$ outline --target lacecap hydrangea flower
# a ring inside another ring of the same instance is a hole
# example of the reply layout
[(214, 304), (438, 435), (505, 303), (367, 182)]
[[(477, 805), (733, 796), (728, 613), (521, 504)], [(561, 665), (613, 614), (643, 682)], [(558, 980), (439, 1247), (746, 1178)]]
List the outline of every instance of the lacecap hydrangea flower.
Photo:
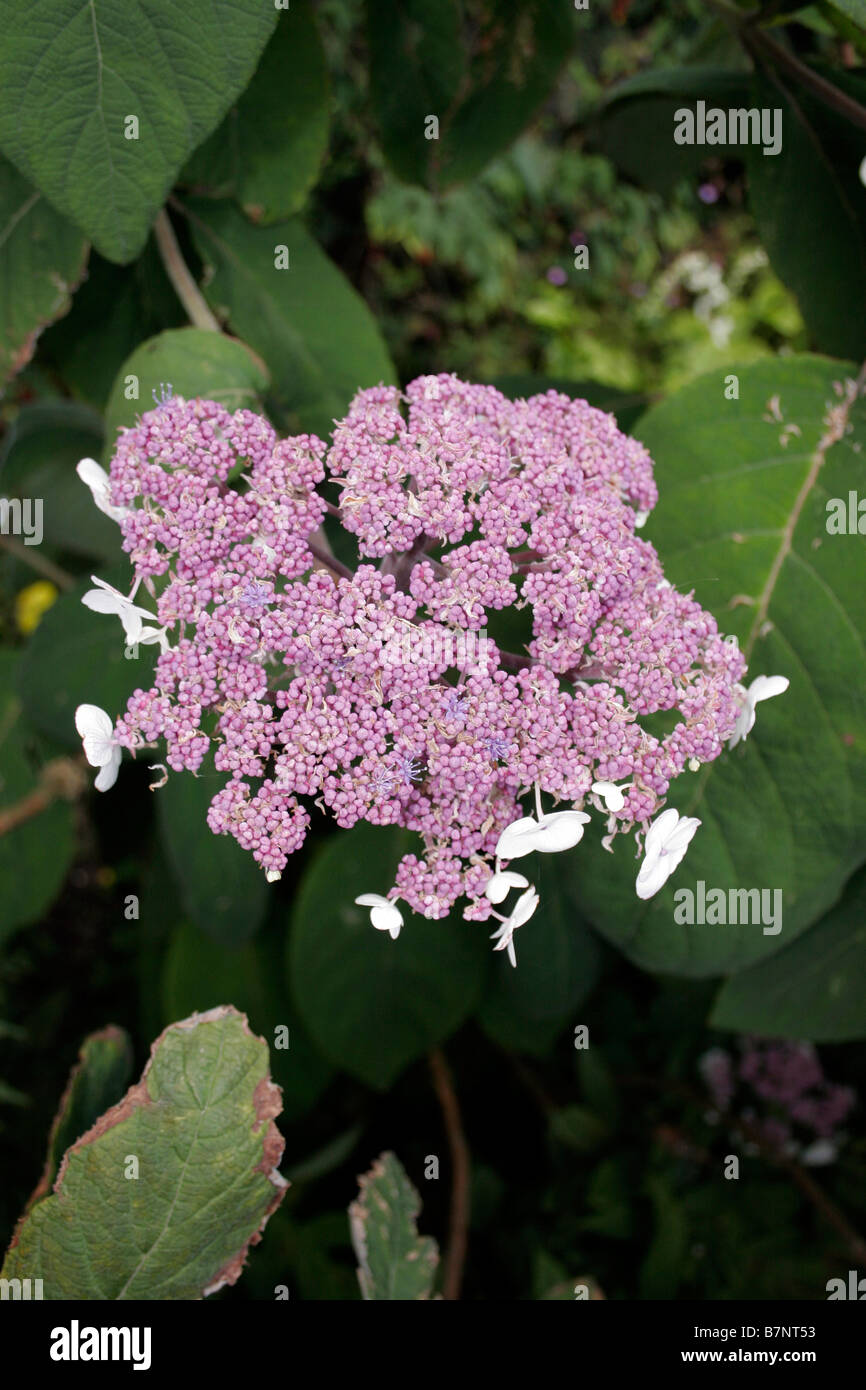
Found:
[[(280, 441), (269, 422), (253, 412), (162, 393), (159, 403), (120, 435), (108, 475), (91, 459), (78, 467), (99, 508), (117, 522), (135, 574), (128, 597), (99, 585), (84, 601), (160, 647), (153, 686), (136, 690), (116, 723), (87, 711), (81, 725), (105, 789), (115, 777), (120, 754), (163, 746), (163, 768), (194, 775), (210, 753), (226, 779), (207, 813), (212, 832), (234, 836), (273, 882), (303, 841), (314, 814), (330, 814), (339, 825), (400, 825), (418, 834), (417, 849), (402, 859), (392, 887), (373, 883), (359, 901), (371, 909), (373, 925), (397, 937), (403, 922), (398, 902), (428, 918), (442, 918), (459, 902), (468, 921), (496, 920), (493, 941), (514, 961), (514, 933), (536, 910), (539, 898), (528, 878), (507, 868), (508, 861), (575, 848), (593, 811), (603, 818), (606, 846), (620, 832), (648, 838), (649, 860), (637, 882), (640, 897), (659, 891), (700, 823), (668, 809), (651, 830), (673, 777), (717, 758), (728, 740), (745, 738), (753, 723), (755, 699), (785, 687), (746, 694), (744, 656), (693, 598), (670, 587), (653, 546), (636, 533), (658, 500), (651, 459), (606, 413), (554, 391), (512, 402), (495, 389), (444, 375), (359, 391), (329, 443), (307, 433)], [(335, 559), (327, 538), (348, 531), (359, 561), (353, 570)], [(661, 738), (642, 728), (641, 717), (675, 710), (677, 725)], [(518, 651), (488, 635), (522, 623)]]

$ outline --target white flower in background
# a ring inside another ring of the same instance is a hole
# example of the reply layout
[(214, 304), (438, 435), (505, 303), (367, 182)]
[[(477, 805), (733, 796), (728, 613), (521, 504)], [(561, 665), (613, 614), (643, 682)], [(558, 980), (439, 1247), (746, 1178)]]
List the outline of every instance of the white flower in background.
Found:
[(131, 513), (129, 508), (111, 505), (110, 499), (110, 476), (94, 459), (84, 458), (76, 465), (76, 473), (90, 490), (97, 508), (117, 523)]
[(737, 687), (741, 693), (743, 703), (732, 736), (729, 741), (729, 747), (733, 748), (741, 741), (746, 739), (755, 722), (755, 708), (757, 703), (785, 692), (789, 686), (789, 679), (781, 676), (762, 676), (756, 677), (747, 690), (742, 687)]
[(491, 903), (498, 904), (504, 900), (513, 887), (526, 888), (530, 886), (528, 880), (521, 874), (509, 871), (498, 871), (489, 879), (484, 891), (486, 896)]
[(144, 621), (155, 616), (151, 613), (135, 605), (130, 598), (97, 577), (90, 576), (97, 588), (85, 592), (81, 602), (91, 610), (99, 613), (116, 615), (120, 618), (128, 644), (151, 644), (158, 642), (164, 652), (168, 646), (166, 629), (146, 626)]
[(361, 895), (354, 900), (357, 905), (369, 907), (371, 923), (376, 930), (388, 931), (392, 939), (397, 939), (403, 924), (403, 917), (393, 901), (375, 893), (367, 893)]
[(799, 1154), (800, 1163), (805, 1166), (824, 1166), (835, 1162), (838, 1155), (838, 1146), (831, 1140), (827, 1138), (821, 1138), (814, 1141)]
[(533, 852), (548, 853), (562, 852), (575, 846), (583, 836), (585, 824), (591, 819), (586, 813), (577, 811), (544, 813), (537, 819), (531, 816), (518, 819), (503, 830), (497, 843), (495, 852), (497, 859), (514, 860)]
[(621, 810), (625, 802), (624, 792), (630, 788), (631, 784), (625, 784), (622, 788), (611, 782), (601, 781), (593, 783), (591, 791), (601, 797), (605, 804), (608, 811), (617, 812)]
[(82, 739), (84, 752), (89, 764), (100, 769), (95, 781), (96, 790), (107, 791), (116, 781), (121, 761), (121, 750), (114, 738), (114, 727), (110, 716), (97, 705), (83, 704), (77, 707), (75, 714), (76, 729)]
[(658, 892), (682, 860), (690, 842), (701, 823), (699, 819), (681, 816), (673, 807), (661, 813), (651, 825), (646, 837), (645, 855), (636, 880), (636, 890), (639, 898), (648, 899)]
[(502, 924), (490, 937), (497, 942), (493, 950), (506, 950), (510, 964), (516, 968), (516, 955), (513, 940), (513, 933), (531, 918), (538, 907), (539, 896), (534, 887), (529, 887), (518, 899), (509, 917), (501, 920)]

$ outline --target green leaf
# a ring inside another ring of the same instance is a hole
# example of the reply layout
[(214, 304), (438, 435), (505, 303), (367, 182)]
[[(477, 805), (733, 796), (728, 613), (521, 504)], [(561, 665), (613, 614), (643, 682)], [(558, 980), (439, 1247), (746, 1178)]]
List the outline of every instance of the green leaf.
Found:
[(743, 148), (730, 145), (677, 144), (674, 139), (676, 111), (684, 107), (693, 107), (698, 99), (705, 101), (707, 106), (727, 109), (749, 107), (749, 75), (721, 68), (694, 65), (682, 68), (653, 68), (614, 86), (598, 118), (598, 142), (603, 152), (623, 172), (643, 187), (668, 195), (682, 179), (695, 178), (707, 160), (742, 160), (746, 154)]
[(609, 1137), (609, 1130), (604, 1121), (584, 1106), (570, 1105), (555, 1111), (550, 1119), (549, 1132), (552, 1140), (563, 1147), (581, 1153), (591, 1153), (603, 1145)]
[(355, 906), (354, 898), (367, 891), (385, 891), (393, 879), (399, 857), (410, 849), (413, 838), (407, 831), (362, 825), (339, 834), (321, 850), (306, 874), (294, 906), (289, 942), (289, 970), (293, 997), (315, 1043), (335, 1064), (373, 1086), (384, 1090), (406, 1066), (455, 1031), (475, 1006), (486, 974), (489, 942), (478, 924), (449, 919), (430, 921), (404, 913), (405, 924), (397, 941), (371, 927), (368, 909)]
[[(286, 993), (279, 956), (280, 948), (265, 937), (233, 948), (219, 943), (194, 925), (185, 923), (173, 932), (164, 961), (161, 985), (163, 1017), (167, 1020), (212, 1007), (215, 1000), (228, 999), (247, 1016), (254, 1031), (271, 1041), (272, 1076), (282, 1090), (285, 1116), (289, 1122), (306, 1113), (317, 1101), (333, 1076), (333, 1070), (313, 1045)], [(285, 1035), (275, 1030), (287, 1028), (286, 1047), (282, 1046)]]
[(294, 215), (302, 206), (316, 178), (327, 148), (330, 96), (326, 61), (309, 0), (298, 0), (284, 11), (250, 84), (217, 131), (195, 152), (183, 171), (182, 181), (201, 194), (235, 197), (254, 222), (268, 223)]
[(193, 921), (216, 942), (224, 946), (241, 946), (259, 929), (267, 907), (269, 890), (264, 872), (230, 835), (214, 835), (207, 823), (207, 812), (212, 799), (228, 780), (226, 775), (213, 772), (210, 761), (206, 760), (201, 773), (195, 776), (185, 772), (171, 774), (166, 784), (156, 792), (160, 834), (186, 909)]
[[(757, 77), (751, 105), (782, 109), (782, 152), (765, 158), (760, 147), (748, 146), (747, 159), (750, 207), (774, 270), (795, 295), (814, 345), (827, 353), (861, 360), (866, 354), (866, 321), (863, 314), (852, 313), (851, 305), (866, 302), (866, 191), (858, 175), (864, 148), (864, 132), (799, 86), (794, 93), (767, 78)], [(828, 69), (819, 71), (846, 94), (866, 106), (866, 79), (860, 74)], [(819, 225), (803, 214), (805, 208), (821, 208)]]
[(277, 1170), (284, 1143), (272, 1119), (280, 1112), (279, 1091), (268, 1078), (268, 1046), (249, 1031), (245, 1018), (228, 1006), (172, 1024), (155, 1042), (141, 1080), (66, 1152), (52, 1195), (37, 1204), (19, 1224), (3, 1268), (2, 1278), (42, 1278), (46, 1300), (196, 1300), (238, 1279), (248, 1252), (287, 1188)]
[(649, 1174), (645, 1183), (645, 1189), (653, 1205), (655, 1226), (652, 1242), (640, 1269), (639, 1295), (642, 1300), (664, 1300), (676, 1298), (682, 1279), (688, 1250), (689, 1230), (685, 1210), (666, 1180), (656, 1174)]
[(83, 457), (99, 457), (102, 445), (102, 426), (100, 418), (86, 407), (67, 401), (41, 402), (23, 407), (5, 437), (0, 455), (0, 485), (6, 497), (39, 498), (43, 503), (43, 537), (45, 544), (58, 550), (116, 561), (120, 558), (120, 536), (117, 526), (94, 506), (92, 496), (75, 473), (76, 463)]
[(43, 196), (5, 160), (0, 157), (0, 283), (4, 287), (0, 302), (0, 385), (21, 370), (33, 355), (37, 338), (44, 327), (68, 311), (72, 294), (83, 276), (87, 257), (87, 242), (83, 234), (48, 204)]
[[(118, 619), (90, 611), (81, 604), (82, 594), (92, 586), (88, 580), (58, 599), (41, 619), (24, 653), (19, 671), (18, 689), (29, 719), (38, 729), (65, 747), (80, 749), (81, 742), (75, 728), (74, 715), (78, 704), (91, 703), (102, 707), (113, 718), (121, 714), (135, 688), (147, 689), (151, 685), (158, 651), (154, 646), (139, 646), (137, 657), (126, 658), (124, 633)], [(129, 569), (118, 568), (103, 572), (102, 578), (123, 591), (130, 589)]]
[(461, 30), (461, 15), (458, 0), (365, 0), (367, 36), (370, 52), (370, 93), (381, 131), (383, 150), (397, 176), (407, 182), (425, 183), (440, 156), (441, 141), (425, 139), (425, 122), (430, 115), (438, 117), (441, 126), (459, 92), (466, 65), (466, 51)]
[(862, 28), (866, 30), (866, 0), (830, 0), (831, 4)]
[[(37, 815), (0, 835), (0, 881), (3, 885), (0, 901), (0, 942), (19, 927), (41, 917), (57, 896), (62, 886), (74, 852), (73, 816), (71, 806), (56, 799)], [(19, 658), (9, 650), (0, 652), (0, 812), (7, 810), (33, 791), (37, 777), (28, 756), (26, 724), (21, 717), (22, 705), (14, 690)]]
[[(686, 772), (670, 787), (668, 804), (703, 821), (682, 864), (665, 888), (646, 904), (636, 899), (634, 846), (630, 837), (619, 837), (610, 856), (589, 835), (574, 856), (564, 856), (583, 910), (598, 929), (644, 968), (695, 976), (738, 971), (785, 947), (836, 900), (846, 879), (865, 858), (866, 718), (861, 692), (866, 684), (866, 555), (859, 537), (827, 534), (827, 498), (847, 498), (851, 488), (866, 496), (866, 402), (847, 405), (840, 398), (846, 365), (806, 356), (762, 362), (738, 370), (739, 400), (725, 399), (725, 376), (717, 371), (699, 379), (642, 417), (638, 431), (655, 461), (661, 499), (643, 534), (659, 551), (669, 580), (684, 593), (694, 586), (697, 599), (716, 615), (722, 632), (737, 637), (749, 661), (748, 682), (760, 673), (788, 675), (791, 685), (786, 694), (759, 707), (756, 726), (746, 742), (695, 774)], [(674, 921), (674, 891), (702, 880), (708, 888), (782, 890), (783, 924), (780, 934), (764, 934), (763, 924), (681, 926)]]
[(840, 901), (828, 914), (784, 950), (730, 980), (719, 993), (712, 1016), (713, 1027), (821, 1042), (837, 1042), (866, 1037), (866, 1002), (862, 982), (862, 965), (866, 943), (866, 871), (862, 870), (851, 879)]
[(359, 1263), (358, 1278), (363, 1300), (415, 1301), (429, 1299), (439, 1258), (436, 1242), (431, 1237), (419, 1237), (416, 1220), (421, 1208), (420, 1197), (394, 1153), (385, 1152), (359, 1180), (359, 1195), (349, 1208), (350, 1231), (354, 1250)]
[[(256, 0), (233, 0), (206, 13), (165, 0), (95, 0), (0, 0), (0, 31), (4, 36), (0, 73), (0, 145), (19, 170), (42, 191), (58, 211), (79, 225), (107, 259), (122, 263), (133, 260), (143, 246), (154, 217), (186, 158), (208, 135), (247, 84), (278, 17), (275, 7)], [(129, 117), (138, 121), (137, 139)]]
[[(216, 332), (188, 327), (166, 331), (138, 346), (118, 372), (106, 409), (105, 426), (105, 459), (112, 457), (119, 427), (134, 425), (140, 414), (154, 407), (154, 391), (158, 395), (161, 384), (171, 384), (174, 394), (188, 398), (200, 397), (217, 400), (231, 410), (257, 406), (260, 393), (267, 387), (269, 377), (264, 364), (244, 343)], [(137, 393), (127, 400), (127, 390)]]
[[(470, 180), (516, 139), (549, 94), (574, 42), (574, 18), (571, 6), (547, 4), (545, 0), (490, 0), (482, 6), (459, 5), (449, 0), (367, 0), (367, 25), (371, 67), (371, 92), (387, 158), (400, 178), (410, 181), (452, 183)], [(427, 116), (439, 118), (438, 139), (424, 135)]]
[[(266, 361), (273, 378), (273, 402), (286, 428), (328, 436), (334, 419), (342, 417), (356, 389), (397, 380), (388, 353), (368, 308), (297, 219), (263, 227), (253, 227), (234, 207), (199, 200), (190, 207), (195, 243), (210, 272), (203, 289), (214, 311)], [(276, 269), (281, 247), (287, 249), (289, 269)]]
[(77, 1061), (71, 1071), (50, 1131), (46, 1161), (41, 1179), (28, 1204), (28, 1208), (49, 1194), (57, 1175), (62, 1158), (67, 1149), (98, 1121), (103, 1112), (120, 1101), (128, 1085), (133, 1063), (132, 1047), (128, 1034), (122, 1029), (112, 1025), (88, 1036), (80, 1048)]
[(555, 865), (548, 866), (538, 863), (533, 866), (533, 878), (541, 897), (541, 904), (532, 921), (532, 928), (515, 936), (518, 967), (513, 969), (503, 952), (493, 956), (488, 986), (477, 1017), (486, 1033), (506, 1049), (544, 1054), (565, 1024), (577, 1020), (577, 1013), (590, 994), (600, 975), (601, 953), (599, 942), (577, 911), (573, 900), (565, 894)]

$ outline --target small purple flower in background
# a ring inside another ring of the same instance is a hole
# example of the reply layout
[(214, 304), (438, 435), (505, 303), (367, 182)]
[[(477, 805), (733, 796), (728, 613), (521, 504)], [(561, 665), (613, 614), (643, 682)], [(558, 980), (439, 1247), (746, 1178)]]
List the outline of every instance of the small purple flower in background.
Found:
[(493, 761), (504, 761), (507, 757), (510, 745), (508, 740), (495, 736), (484, 737), (482, 741), (489, 758)]
[(415, 782), (421, 780), (423, 775), (423, 770), (421, 762), (413, 756), (405, 754), (398, 754), (398, 766), (404, 780), (411, 782)]
[(469, 698), (458, 689), (452, 689), (446, 696), (443, 702), (443, 710), (446, 719), (456, 724), (461, 728), (465, 727), (468, 720), (469, 706)]
[(238, 600), (241, 606), (251, 611), (260, 611), (266, 608), (271, 600), (273, 594), (267, 585), (258, 581), (252, 580), (247, 583)]
[(568, 279), (567, 272), (560, 266), (554, 265), (549, 268), (546, 273), (546, 279), (555, 286), (560, 287), (566, 284)]
[(161, 383), (159, 385), (159, 392), (155, 387), (152, 391), (152, 397), (157, 407), (167, 404), (174, 396), (173, 389), (171, 383)]
[(380, 768), (371, 779), (374, 793), (377, 798), (382, 799), (390, 798), (396, 790), (399, 782), (399, 777), (396, 770), (385, 768)]
[[(720, 1048), (711, 1049), (699, 1059), (699, 1070), (718, 1111), (744, 1117), (766, 1146), (811, 1166), (833, 1162), (845, 1137), (840, 1128), (857, 1101), (853, 1088), (828, 1082), (813, 1044), (748, 1037), (739, 1040), (740, 1059)], [(731, 1104), (738, 1095), (739, 1108)]]
[(711, 205), (717, 202), (720, 196), (720, 191), (714, 183), (710, 182), (705, 182), (698, 187), (698, 198), (706, 205)]

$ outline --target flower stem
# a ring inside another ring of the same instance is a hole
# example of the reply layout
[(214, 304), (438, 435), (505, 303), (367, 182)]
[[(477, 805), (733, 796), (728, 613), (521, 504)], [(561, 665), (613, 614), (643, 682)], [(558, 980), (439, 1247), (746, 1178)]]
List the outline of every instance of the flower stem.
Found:
[(442, 1293), (445, 1300), (454, 1301), (459, 1299), (467, 1250), (470, 1207), (470, 1153), (463, 1129), (460, 1109), (451, 1072), (444, 1054), (440, 1048), (435, 1048), (427, 1055), (434, 1089), (441, 1109), (451, 1155), (452, 1173), (448, 1245), (445, 1255)]
[(153, 230), (158, 249), (166, 272), (193, 326), (204, 330), (221, 332), (220, 325), (208, 306), (183, 259), (178, 242), (166, 211), (163, 207), (154, 219)]

